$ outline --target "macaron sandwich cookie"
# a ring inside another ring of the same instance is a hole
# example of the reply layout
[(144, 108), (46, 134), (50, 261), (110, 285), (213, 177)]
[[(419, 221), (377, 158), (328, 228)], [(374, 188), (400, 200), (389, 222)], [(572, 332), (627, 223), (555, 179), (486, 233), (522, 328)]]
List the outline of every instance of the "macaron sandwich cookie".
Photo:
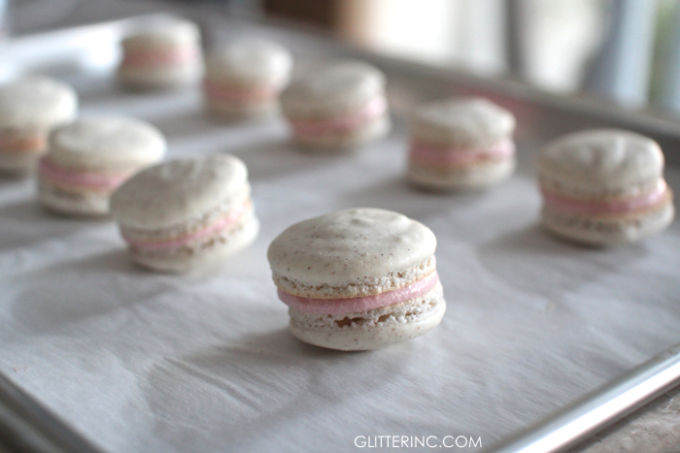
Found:
[(278, 97), (280, 92), (288, 84), (292, 67), (292, 57), (289, 51), (280, 45), (271, 42), (258, 40), (244, 40), (228, 44), (210, 54), (206, 60), (206, 73), (204, 81), (204, 93), (208, 110), (218, 115), (231, 119), (241, 119), (268, 116), (278, 112)]
[(77, 97), (75, 92), (70, 86), (52, 79), (39, 76), (30, 76), (0, 85), (0, 171), (18, 174), (27, 173), (34, 169), (41, 155), (46, 152), (49, 132), (56, 127), (71, 122), (77, 114)]
[(315, 345), (338, 350), (356, 350), (373, 349), (408, 340), (432, 329), (440, 323), (446, 308), (442, 287), (437, 276), (435, 255), (436, 239), (431, 230), (422, 224), (398, 213), (373, 208), (360, 208), (340, 211), (307, 220), (293, 225), (280, 234), (271, 244), (268, 251), (268, 257), (280, 300), (289, 306), (291, 332), (302, 341)]
[(123, 56), (118, 69), (118, 77), (123, 84), (132, 88), (146, 89), (169, 88), (197, 83), (203, 75), (203, 60), (200, 41), (200, 32), (196, 24), (183, 20), (174, 20), (150, 24), (146, 29), (129, 35), (122, 42)]
[(292, 84), (281, 94), (281, 105), (291, 127), (295, 140), (301, 145), (312, 148), (351, 148), (385, 135), (390, 129), (388, 106), (385, 94), (385, 75), (376, 68), (361, 61), (332, 61), (324, 66), (310, 66), (298, 77), (294, 78)]
[(163, 272), (183, 272), (197, 267), (202, 268), (247, 246), (256, 238), (259, 228), (259, 224), (252, 205), (246, 167), (242, 161), (230, 155), (213, 156), (173, 160), (143, 170), (127, 181), (113, 194), (111, 201), (112, 214), (118, 222), (122, 236), (128, 244), (132, 260), (143, 267)]
[(455, 98), (426, 104), (416, 110), (412, 119), (411, 130), (412, 138), (410, 148), (407, 178), (416, 185), (433, 189), (471, 189), (491, 186), (509, 177), (515, 169), (515, 147), (512, 135), (515, 127), (515, 120), (512, 113), (483, 98)]
[(51, 136), (49, 153), (40, 160), (38, 178), (40, 202), (50, 210), (66, 214), (100, 216), (109, 215), (109, 199), (114, 190), (132, 175), (141, 169), (162, 160), (166, 152), (166, 142), (161, 132), (151, 125), (139, 120), (120, 117), (93, 117), (79, 120), (56, 130)]
[(661, 231), (671, 223), (674, 217), (672, 194), (663, 177), (664, 158), (661, 149), (655, 141), (639, 134), (622, 130), (588, 130), (567, 135), (547, 145), (540, 153), (537, 164), (540, 187), (543, 196), (542, 223), (546, 229), (565, 238), (588, 244), (601, 245), (635, 241), (647, 235)]

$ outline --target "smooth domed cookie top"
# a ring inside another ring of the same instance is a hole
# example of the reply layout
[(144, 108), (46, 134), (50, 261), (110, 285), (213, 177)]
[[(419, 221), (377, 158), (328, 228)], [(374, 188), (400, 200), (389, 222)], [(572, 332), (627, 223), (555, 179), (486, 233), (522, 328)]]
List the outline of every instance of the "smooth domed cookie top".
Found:
[(0, 85), (0, 127), (31, 127), (48, 128), (67, 123), (73, 120), (77, 113), (77, 96), (74, 90), (67, 84), (43, 76), (31, 76)]
[(173, 160), (143, 170), (124, 183), (112, 196), (111, 207), (113, 216), (124, 225), (131, 228), (154, 229), (171, 227), (197, 218), (226, 204), (243, 201), (241, 198), (249, 192), (246, 166), (239, 158), (227, 155), (212, 155), (214, 156)]
[(200, 42), (200, 31), (198, 27), (195, 23), (189, 21), (177, 19), (178, 20), (165, 20), (153, 21), (134, 31), (122, 40), (123, 47), (133, 47), (139, 45), (144, 46), (148, 45), (152, 46), (157, 45), (161, 46), (165, 45), (194, 44)]
[(324, 285), (339, 286), (373, 277), (381, 277), (388, 273), (401, 271), (422, 263), (434, 254), (436, 247), (436, 238), (432, 231), (422, 224), (396, 212), (370, 208), (357, 208), (335, 212), (294, 224), (279, 235), (271, 244), (268, 251), (268, 257), (272, 270), (280, 275), (307, 285)]
[(339, 60), (330, 62), (324, 65), (313, 65), (306, 68), (303, 74), (295, 78), (292, 84), (282, 93), (281, 100), (282, 106), (286, 114), (293, 117), (324, 116), (342, 113), (353, 109), (362, 107), (377, 95), (383, 96), (385, 81), (383, 73), (373, 66), (363, 62), (351, 60)]
[(639, 134), (623, 130), (607, 129), (576, 132), (557, 139), (541, 150), (537, 163), (539, 176), (549, 180), (555, 180), (568, 187), (572, 185), (595, 189), (599, 187), (606, 188), (623, 187), (630, 185), (653, 183), (662, 176), (664, 161), (663, 154), (659, 146), (654, 140)]
[(50, 140), (50, 158), (56, 163), (67, 166), (76, 166), (104, 168), (108, 166), (138, 166), (157, 162), (162, 159), (166, 151), (166, 142), (161, 132), (151, 125), (143, 121), (130, 118), (114, 117), (94, 117), (79, 120), (55, 131)]
[(275, 83), (279, 86), (283, 86), (288, 82), (293, 62), (290, 52), (282, 46), (271, 42), (260, 40), (243, 40), (228, 44), (211, 53), (207, 59), (206, 64), (208, 78), (218, 80), (223, 78), (239, 80), (245, 82), (266, 82)]
[(428, 142), (456, 146), (476, 147), (489, 145), (510, 137), (514, 131), (515, 125), (515, 119), (512, 113), (488, 100), (481, 98), (455, 98), (446, 100), (428, 103), (421, 106), (414, 112), (412, 124), (413, 132), (418, 138)]

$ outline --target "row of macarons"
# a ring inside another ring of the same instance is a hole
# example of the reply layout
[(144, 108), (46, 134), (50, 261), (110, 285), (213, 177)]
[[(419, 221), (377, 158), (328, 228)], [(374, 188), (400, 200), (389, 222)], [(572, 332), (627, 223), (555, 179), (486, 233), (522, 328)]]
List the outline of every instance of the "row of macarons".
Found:
[[(163, 159), (167, 144), (160, 131), (145, 122), (129, 118), (86, 118), (60, 126), (74, 120), (77, 112), (77, 98), (73, 89), (60, 82), (42, 77), (29, 77), (0, 86), (0, 169), (24, 173), (38, 162), (40, 198), (46, 207), (67, 214), (108, 215), (110, 194), (134, 173)], [(660, 147), (651, 139), (632, 132), (620, 130), (595, 130), (574, 133), (546, 145), (539, 154), (537, 167), (540, 188), (544, 201), (542, 220), (548, 229), (563, 236), (583, 242), (599, 244), (633, 241), (664, 229), (674, 218), (673, 194), (663, 178), (664, 158)], [(410, 181), (425, 188), (448, 189), (488, 187), (510, 176), (515, 169), (514, 120), (512, 113), (483, 98), (462, 98), (429, 103), (417, 108), (411, 122), (411, 141), (407, 176)], [(343, 131), (348, 134), (354, 129), (347, 127)], [(386, 111), (383, 123), (390, 119)], [(379, 99), (385, 105), (383, 93)]]

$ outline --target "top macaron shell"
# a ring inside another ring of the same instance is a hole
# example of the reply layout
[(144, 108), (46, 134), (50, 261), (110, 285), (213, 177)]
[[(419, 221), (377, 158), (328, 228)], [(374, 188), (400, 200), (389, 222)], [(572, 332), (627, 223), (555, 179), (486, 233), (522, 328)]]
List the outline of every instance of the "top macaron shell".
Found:
[(150, 46), (185, 45), (183, 44), (192, 45), (200, 42), (200, 31), (197, 25), (191, 22), (182, 20), (174, 20), (149, 24), (143, 29), (137, 30), (122, 40), (123, 47)]
[(310, 118), (331, 116), (351, 112), (356, 109), (362, 107), (377, 96), (383, 96), (385, 84), (385, 75), (376, 68), (368, 64), (357, 61), (348, 60), (333, 62), (323, 66), (313, 66), (305, 68), (304, 73), (294, 79), (293, 84), (282, 93), (281, 99), (282, 107), (288, 116), (296, 118)]
[(74, 90), (66, 84), (46, 77), (36, 76), (30, 76), (0, 86), (0, 127), (15, 127), (22, 128), (27, 127), (50, 128), (70, 122), (75, 118), (77, 111), (77, 96)]
[(213, 156), (171, 161), (148, 168), (138, 173), (119, 188), (112, 197), (111, 206), (114, 217), (123, 224), (130, 228), (154, 229), (171, 227), (199, 217), (225, 204), (242, 202), (249, 194), (249, 185), (247, 181), (247, 170), (245, 164), (238, 158), (226, 155)]
[(622, 130), (603, 129), (584, 131), (570, 134), (550, 144), (540, 152), (537, 164), (539, 177), (544, 181), (559, 185), (564, 189), (598, 195), (600, 191), (618, 192), (622, 194), (633, 194), (637, 191), (654, 186), (662, 175), (664, 164), (663, 152), (655, 141), (639, 134)]
[(50, 142), (50, 159), (56, 163), (67, 167), (88, 168), (136, 168), (158, 162), (165, 154), (167, 147), (166, 141), (161, 132), (151, 125), (142, 121), (128, 118), (110, 117), (93, 117), (79, 120), (56, 131), (52, 134)]
[(407, 269), (422, 263), (434, 255), (437, 240), (429, 228), (401, 214), (385, 210), (369, 208), (358, 208), (345, 210), (310, 219), (291, 226), (274, 240), (268, 249), (268, 258), (272, 269), (275, 273), (309, 286), (320, 285), (340, 286), (352, 283), (360, 283), (383, 276), (388, 273)]
[(207, 78), (219, 81), (223, 80), (246, 83), (271, 83), (279, 87), (285, 86), (289, 80), (293, 62), (290, 52), (283, 47), (271, 42), (259, 40), (244, 40), (228, 44), (210, 54), (206, 60)]
[(512, 113), (497, 105), (483, 98), (450, 99), (445, 101), (428, 103), (417, 109), (412, 118), (412, 127), (414, 135), (419, 139), (429, 143), (455, 146), (463, 148), (477, 148), (492, 145), (511, 136), (515, 128), (515, 119)]

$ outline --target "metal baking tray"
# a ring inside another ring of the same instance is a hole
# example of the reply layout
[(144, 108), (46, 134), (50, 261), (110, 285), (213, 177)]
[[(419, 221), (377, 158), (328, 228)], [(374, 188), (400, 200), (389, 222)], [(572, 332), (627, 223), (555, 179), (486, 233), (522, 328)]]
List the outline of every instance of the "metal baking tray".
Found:
[[(258, 33), (283, 42), (302, 58), (348, 57), (364, 59), (375, 63), (388, 74), (391, 105), (395, 115), (403, 119), (416, 103), (452, 95), (483, 95), (511, 109), (518, 118), (518, 137), (527, 151), (519, 157), (527, 164), (536, 148), (546, 141), (567, 132), (585, 128), (610, 127), (631, 129), (652, 137), (663, 146), (669, 166), (680, 165), (680, 121), (654, 112), (625, 110), (614, 105), (583, 97), (565, 97), (540, 92), (521, 82), (507, 79), (488, 80), (450, 68), (433, 67), (384, 56), (344, 44), (322, 33), (285, 23), (251, 18), (236, 18), (225, 15), (217, 8), (178, 11), (202, 24), (208, 43), (220, 42), (243, 33)], [(675, 385), (680, 374), (680, 351), (672, 348), (638, 367), (627, 371), (598, 390), (583, 395), (548, 418), (524, 421), (525, 429), (489, 446), (498, 451), (557, 451), (565, 448)], [(95, 75), (110, 72), (118, 57), (116, 44), (126, 30), (148, 20), (163, 20), (164, 15), (156, 15), (87, 26), (19, 38), (5, 45), (0, 56), (4, 63), (0, 78), (24, 72), (41, 72), (65, 78), (78, 87), (87, 86), (90, 103), (97, 104), (97, 86), (88, 81)], [(97, 439), (86, 440), (69, 426), (69, 421), (59, 414), (60, 407), (47, 408), (30, 392), (19, 388), (10, 376), (0, 376), (0, 435), (9, 447), (39, 452), (48, 451), (95, 452)]]

